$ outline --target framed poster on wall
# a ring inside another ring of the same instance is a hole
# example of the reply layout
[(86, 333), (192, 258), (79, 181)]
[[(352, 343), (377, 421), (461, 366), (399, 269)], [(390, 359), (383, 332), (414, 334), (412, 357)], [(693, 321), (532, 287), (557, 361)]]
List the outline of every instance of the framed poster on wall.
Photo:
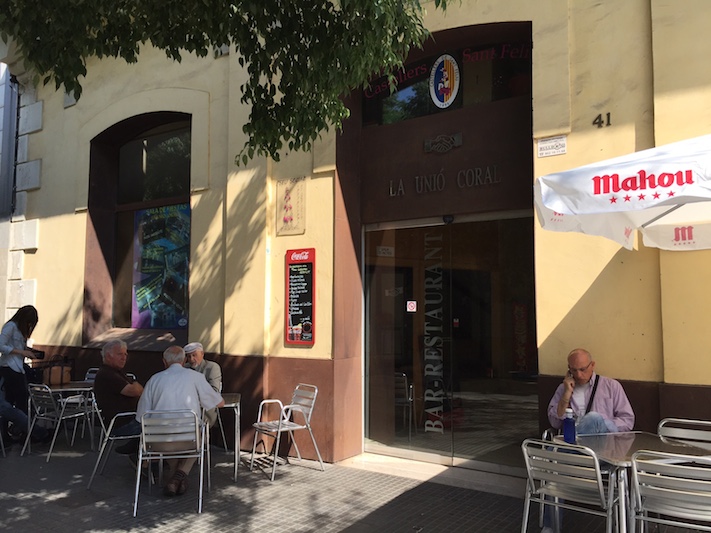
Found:
[(285, 319), (285, 345), (298, 345), (313, 346), (315, 337), (315, 248), (287, 250), (286, 254), (285, 277), (286, 306)]
[(188, 278), (190, 249), (190, 205), (186, 203), (175, 205), (139, 210), (134, 214), (133, 272), (133, 282), (131, 327), (145, 329), (187, 329), (188, 321)]

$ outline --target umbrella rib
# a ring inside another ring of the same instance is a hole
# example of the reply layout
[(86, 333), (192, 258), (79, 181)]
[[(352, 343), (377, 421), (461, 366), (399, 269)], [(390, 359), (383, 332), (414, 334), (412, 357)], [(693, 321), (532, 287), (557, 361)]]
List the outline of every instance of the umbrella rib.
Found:
[(644, 229), (645, 228), (649, 225), (666, 216), (676, 210), (682, 207), (685, 204), (678, 204), (666, 211), (649, 220), (640, 226), (640, 227)]

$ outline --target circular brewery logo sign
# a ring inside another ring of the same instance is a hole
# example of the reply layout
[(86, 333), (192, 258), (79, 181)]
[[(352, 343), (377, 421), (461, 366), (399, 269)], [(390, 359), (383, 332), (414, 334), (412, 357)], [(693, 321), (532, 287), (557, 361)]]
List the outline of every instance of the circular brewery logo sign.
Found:
[(437, 59), (433, 65), (430, 73), (429, 86), (431, 99), (436, 106), (443, 109), (448, 107), (454, 102), (458, 92), (460, 83), (460, 74), (458, 65), (455, 59), (451, 55), (445, 54)]

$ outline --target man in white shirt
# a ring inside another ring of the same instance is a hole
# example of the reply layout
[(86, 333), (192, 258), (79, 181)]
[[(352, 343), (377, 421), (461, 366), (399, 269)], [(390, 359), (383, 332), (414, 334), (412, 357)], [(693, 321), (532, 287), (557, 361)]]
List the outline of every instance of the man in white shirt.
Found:
[[(169, 410), (188, 409), (193, 411), (200, 419), (202, 409), (208, 410), (224, 406), (224, 401), (220, 394), (211, 387), (203, 375), (184, 367), (185, 357), (185, 351), (179, 346), (171, 346), (164, 351), (163, 359), (166, 370), (156, 374), (149, 379), (138, 403), (136, 419), (140, 421), (143, 414), (151, 410)], [(196, 459), (194, 458), (168, 460), (169, 468), (173, 474), (170, 480), (164, 487), (164, 493), (168, 496), (180, 495), (185, 493), (187, 489), (187, 477)]]

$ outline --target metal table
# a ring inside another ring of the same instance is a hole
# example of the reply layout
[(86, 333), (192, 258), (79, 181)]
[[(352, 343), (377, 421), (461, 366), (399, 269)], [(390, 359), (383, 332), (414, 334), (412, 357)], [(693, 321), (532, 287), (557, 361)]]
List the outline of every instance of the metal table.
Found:
[(70, 381), (62, 384), (49, 385), (50, 390), (54, 393), (74, 392), (79, 394), (93, 391), (94, 382), (90, 381)]
[[(90, 444), (92, 452), (95, 448), (93, 428), (95, 422), (95, 416), (97, 413), (95, 402), (92, 393), (93, 393), (94, 381), (71, 381), (59, 384), (48, 385), (52, 393), (61, 399), (65, 399), (69, 396), (83, 396), (84, 405), (87, 412), (91, 409), (91, 425), (89, 426)], [(84, 434), (84, 426), (82, 426), (82, 439)]]
[[(619, 529), (620, 533), (627, 533), (627, 516), (629, 510), (629, 520), (633, 519), (632, 500), (629, 490), (627, 471), (631, 466), (631, 457), (638, 450), (648, 450), (698, 456), (709, 456), (709, 450), (652, 433), (636, 431), (609, 433), (577, 436), (576, 444), (588, 447), (594, 451), (600, 459), (614, 465), (618, 470), (617, 482), (620, 498)], [(556, 440), (562, 440), (562, 436), (557, 436)], [(635, 525), (630, 524), (633, 530)]]
[(241, 393), (223, 393), (222, 396), (226, 404), (221, 408), (231, 408), (234, 412), (235, 427), (234, 450), (234, 472), (233, 479), (236, 483), (238, 472), (238, 467), (240, 459), (240, 449), (241, 433), (240, 429), (241, 411)]

